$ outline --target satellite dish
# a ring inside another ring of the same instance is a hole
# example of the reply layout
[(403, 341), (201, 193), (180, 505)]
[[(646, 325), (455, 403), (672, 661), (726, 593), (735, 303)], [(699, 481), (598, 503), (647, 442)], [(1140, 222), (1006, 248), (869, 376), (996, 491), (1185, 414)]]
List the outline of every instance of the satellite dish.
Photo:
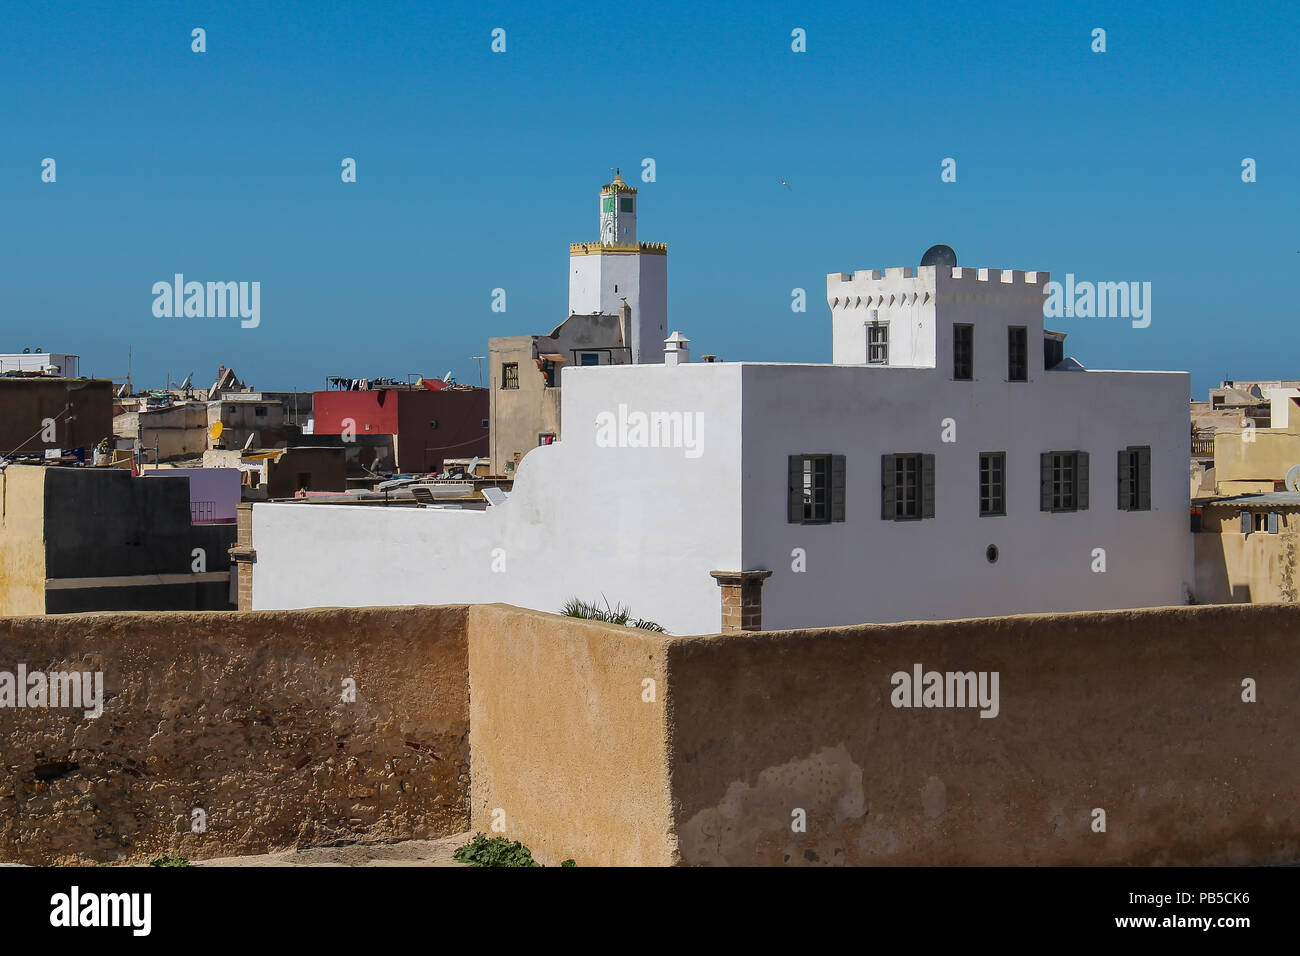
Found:
[(1285, 477), (1285, 483), (1287, 490), (1294, 492), (1300, 492), (1300, 464), (1292, 466), (1288, 471)]
[(445, 383), (450, 383), (452, 379), (452, 370), (448, 370), (444, 376), (443, 381)]
[(466, 470), (467, 475), (471, 478), (475, 476), (476, 469), (480, 461), (480, 456), (475, 456), (470, 463), (468, 468)]
[(190, 388), (192, 380), (193, 372), (184, 379), (180, 386), (180, 389), (183, 390)]
[(213, 423), (210, 429), (210, 436), (213, 441), (218, 440), (222, 434), (224, 429), (222, 421), (218, 421)]
[(958, 263), (956, 252), (949, 246), (944, 244), (937, 244), (930, 247), (924, 254), (921, 260), (920, 266), (943, 266), (956, 267)]

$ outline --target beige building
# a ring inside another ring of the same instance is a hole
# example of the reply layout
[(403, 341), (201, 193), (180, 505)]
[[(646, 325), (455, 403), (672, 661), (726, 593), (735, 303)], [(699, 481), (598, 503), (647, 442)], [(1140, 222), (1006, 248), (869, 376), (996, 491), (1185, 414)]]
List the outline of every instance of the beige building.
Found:
[(1300, 492), (1276, 492), (1211, 501), (1202, 506), (1199, 533), (1194, 534), (1195, 576), (1195, 601), (1200, 604), (1225, 603), (1295, 603), (1297, 599), (1296, 561), (1300, 530)]
[(130, 418), (134, 416), (136, 431), (145, 458), (151, 462), (169, 461), (200, 456), (209, 447), (208, 408), (204, 403), (192, 402), (128, 413), (120, 417), (114, 426), (119, 429), (118, 435), (127, 432), (124, 437), (130, 437)]
[(143, 457), (150, 462), (165, 462), (199, 457), (211, 449), (242, 449), (249, 442), (262, 447), (285, 447), (299, 436), (301, 430), (287, 422), (284, 402), (258, 393), (227, 393), (218, 401), (178, 401), (173, 404), (151, 406), (142, 403), (137, 410), (124, 411), (114, 418), (114, 432), (118, 437), (139, 441)]
[(1220, 497), (1244, 494), (1265, 493), (1286, 489), (1287, 474), (1300, 465), (1300, 419), (1293, 428), (1250, 428), (1220, 429), (1214, 437), (1214, 493)]
[(228, 449), (212, 449), (203, 454), (203, 468), (237, 468), (242, 474), (246, 498), (272, 499), (293, 497), (300, 492), (315, 491), (343, 492), (347, 490), (347, 466), (344, 448), (311, 446), (282, 449), (251, 449), (247, 451)]
[(548, 335), (501, 337), (489, 339), (490, 371), (490, 457), (495, 473), (512, 477), (521, 458), (531, 449), (560, 439), (560, 393), (562, 369), (567, 365), (622, 365), (631, 363), (630, 330), (631, 308), (624, 302), (619, 314), (571, 315)]

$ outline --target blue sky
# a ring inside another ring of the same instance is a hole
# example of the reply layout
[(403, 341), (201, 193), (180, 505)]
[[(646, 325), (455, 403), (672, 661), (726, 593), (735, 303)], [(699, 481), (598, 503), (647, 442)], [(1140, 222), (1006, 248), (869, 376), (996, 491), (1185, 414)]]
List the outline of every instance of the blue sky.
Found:
[[(1092, 368), (1190, 369), (1196, 395), (1221, 378), (1296, 378), (1299, 187), (1297, 4), (937, 4), (242, 3), (8, 3), (0, 43), (0, 352), (34, 347), (82, 354), (83, 372), (121, 378), (131, 346), (137, 386), (187, 375), (209, 382), (223, 361), (258, 388), (321, 388), (326, 376), (454, 375), (470, 383), (489, 336), (547, 332), (566, 316), (568, 242), (597, 239), (596, 193), (615, 165), (640, 188), (639, 238), (669, 243), (669, 325), (725, 360), (830, 361), (825, 273), (914, 264), (932, 242), (954, 245), (963, 265), (1048, 270), (1057, 278), (1152, 282), (1152, 325), (1138, 330), (1122, 319), (1061, 319), (1050, 324), (1070, 333), (1067, 351)], [(262, 282), (261, 326), (242, 330), (237, 320), (155, 318), (151, 286), (179, 272), (198, 280)], [(791, 313), (792, 288), (808, 289), (809, 311)], [(636, 182), (645, 156), (656, 160), (656, 183)], [(357, 183), (340, 182), (342, 158), (357, 159)], [(207, 53), (190, 52), (192, 28), (207, 30)], [(41, 183), (42, 158), (57, 160), (57, 183)], [(957, 182), (939, 181), (944, 157), (957, 159)], [(1241, 182), (1242, 158), (1256, 159), (1258, 182)], [(494, 27), (506, 29), (506, 53), (490, 52)], [(807, 53), (791, 52), (792, 29), (806, 30)], [(507, 312), (491, 312), (491, 292), (507, 289)], [(1105, 54), (1091, 52), (1093, 28), (1107, 30)]]

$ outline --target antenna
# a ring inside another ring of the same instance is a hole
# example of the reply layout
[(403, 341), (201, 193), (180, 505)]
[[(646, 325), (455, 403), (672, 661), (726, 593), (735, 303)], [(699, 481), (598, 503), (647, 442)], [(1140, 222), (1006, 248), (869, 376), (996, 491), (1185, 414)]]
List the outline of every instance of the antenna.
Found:
[(478, 364), (478, 386), (482, 388), (482, 362), (487, 356), (471, 356), (471, 359), (476, 361)]

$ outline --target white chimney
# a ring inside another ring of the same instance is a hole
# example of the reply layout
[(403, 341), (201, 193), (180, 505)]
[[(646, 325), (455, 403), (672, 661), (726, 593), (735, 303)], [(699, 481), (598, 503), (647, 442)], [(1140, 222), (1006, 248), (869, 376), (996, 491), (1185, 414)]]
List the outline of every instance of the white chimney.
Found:
[(665, 341), (664, 365), (674, 365), (689, 363), (689, 340), (679, 331), (674, 331)]

